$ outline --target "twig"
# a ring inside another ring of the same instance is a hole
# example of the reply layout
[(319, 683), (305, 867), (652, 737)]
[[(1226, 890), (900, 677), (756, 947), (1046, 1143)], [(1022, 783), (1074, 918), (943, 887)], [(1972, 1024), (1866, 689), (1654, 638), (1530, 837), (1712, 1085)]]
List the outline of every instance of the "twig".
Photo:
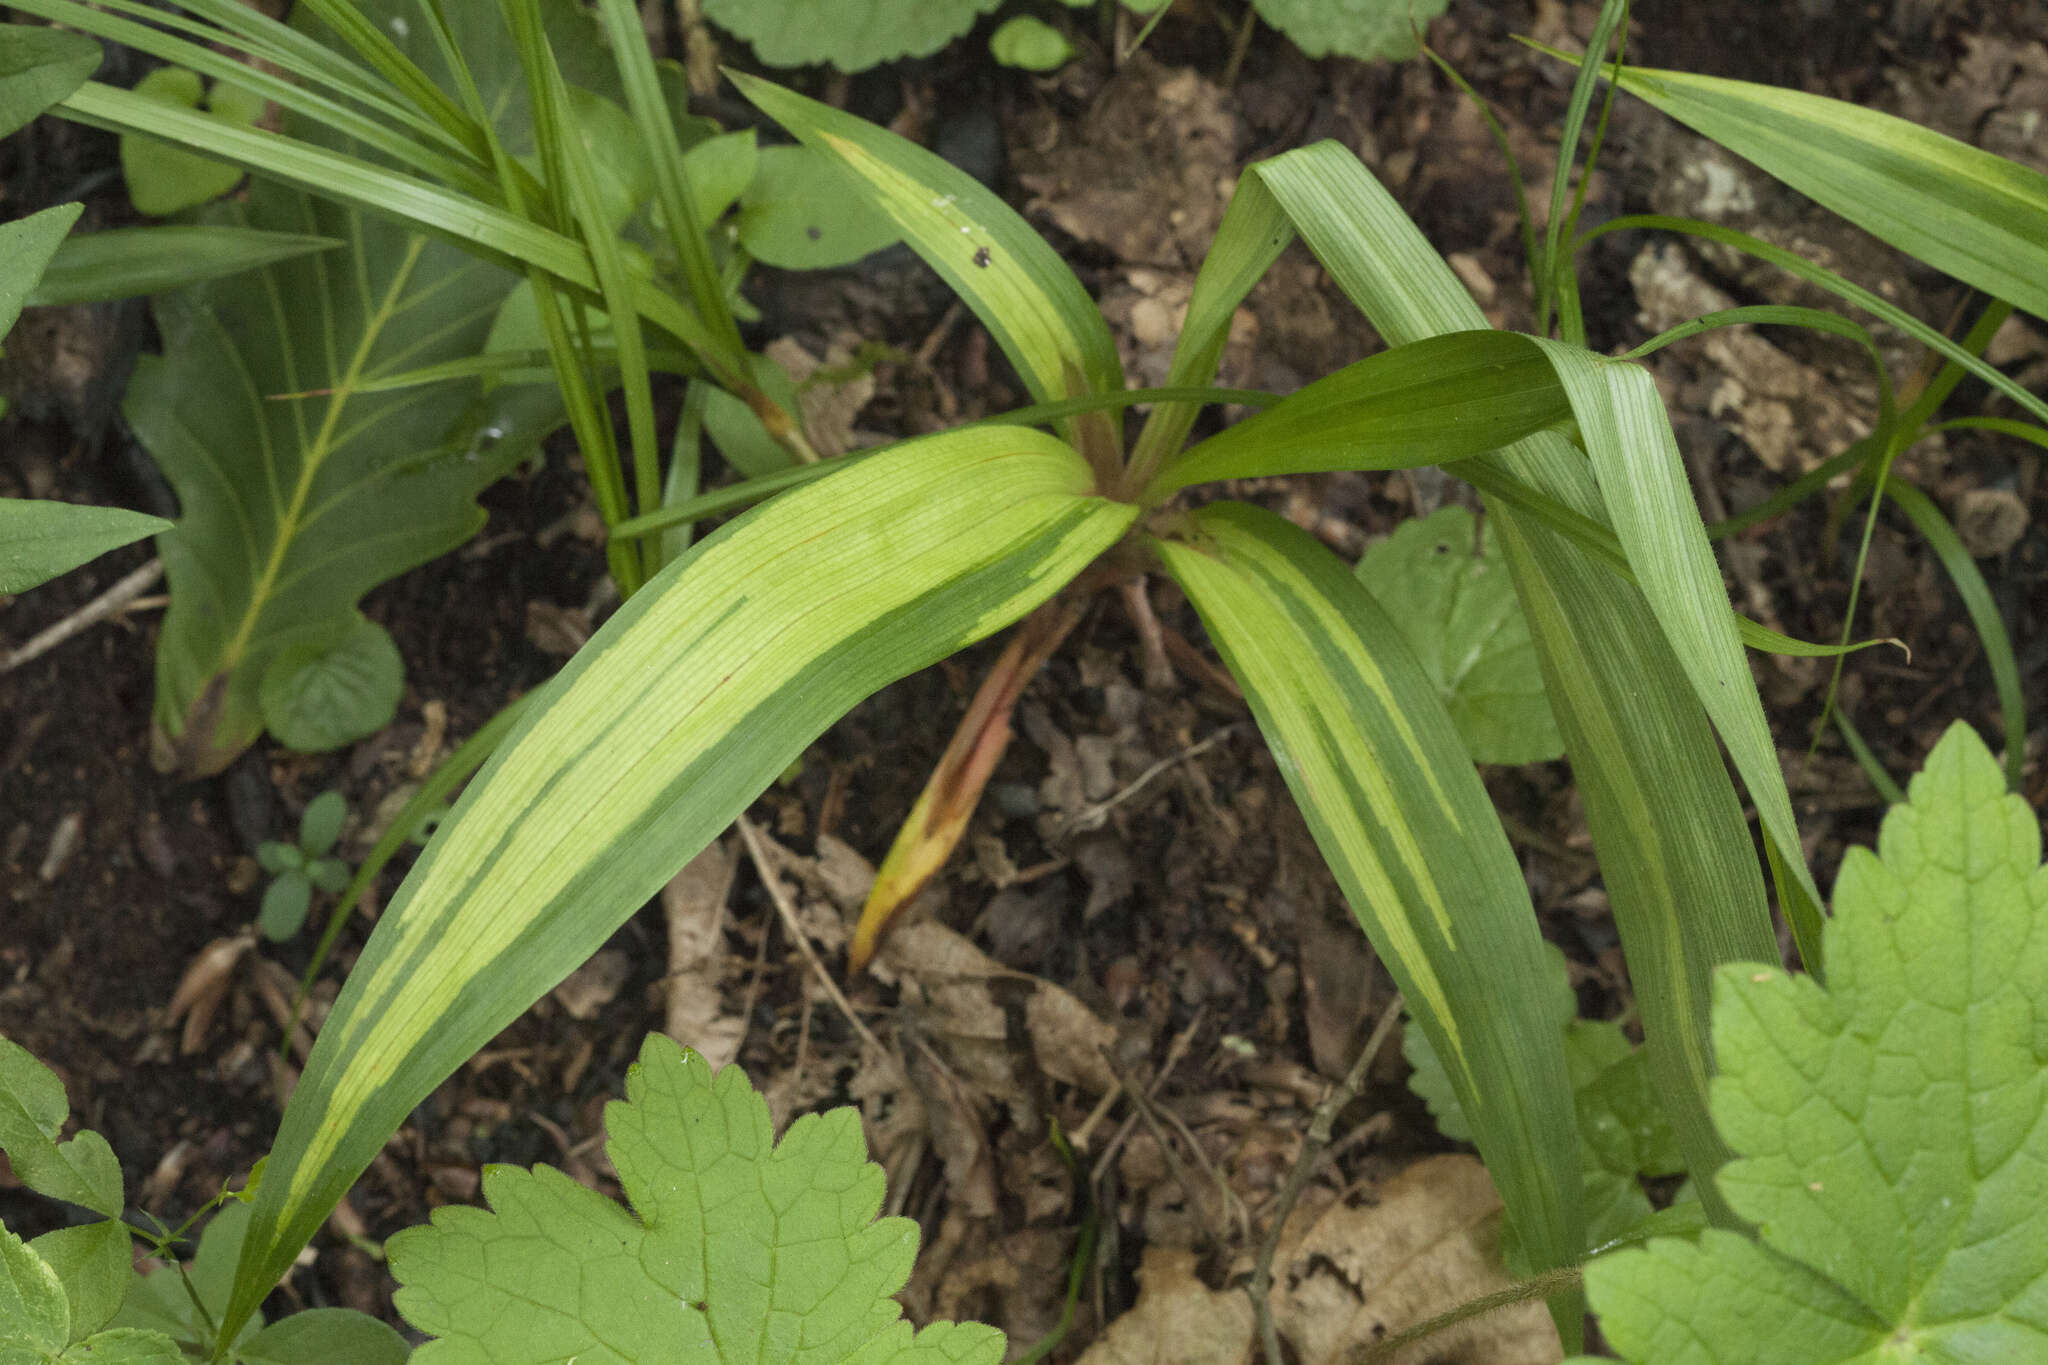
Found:
[(772, 867), (758, 828), (742, 813), (735, 822), (760, 877), (786, 929), (808, 961), (828, 997), (860, 1038), (881, 1057), (888, 1058), (890, 1054), (855, 1012), (818, 956), (797, 918), (796, 909), (776, 869)]
[(1403, 1002), (1397, 993), (1384, 1009), (1348, 1074), (1315, 1110), (1304, 1145), (1273, 1208), (1271, 1225), (1258, 1253), (1252, 1278), (1247, 1287), (1263, 1347), (1266, 1365), (1285, 1365), (1271, 1311), (1272, 1267), (1285, 1224), (1331, 1141), (1335, 1122), (1340, 1112), (1359, 1094), (1371, 1064), (1391, 1036)]
[(163, 575), (163, 565), (161, 559), (153, 559), (120, 580), (84, 606), (39, 633), (17, 648), (0, 654), (0, 673), (5, 673), (31, 661), (101, 621), (124, 611)]
[(1075, 813), (1060, 830), (1062, 834), (1099, 827), (1110, 811), (1135, 795), (1159, 775), (1179, 764), (1200, 756), (1249, 727), (1247, 722), (1236, 722), (1225, 726), (1203, 739), (1149, 766), (1127, 785), (1104, 800), (1090, 805)]

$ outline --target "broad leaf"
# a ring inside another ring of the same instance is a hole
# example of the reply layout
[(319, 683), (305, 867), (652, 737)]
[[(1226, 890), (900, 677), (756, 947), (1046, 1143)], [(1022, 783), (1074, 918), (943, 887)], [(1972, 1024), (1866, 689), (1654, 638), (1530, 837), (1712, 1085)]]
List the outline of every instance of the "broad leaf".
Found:
[(70, 1340), (70, 1312), (60, 1279), (48, 1263), (11, 1231), (0, 1224), (0, 1361), (8, 1365), (31, 1365), (56, 1358)]
[(96, 1222), (60, 1228), (34, 1238), (28, 1246), (56, 1272), (68, 1303), (71, 1337), (75, 1342), (96, 1332), (113, 1318), (134, 1277), (132, 1240), (128, 1228), (116, 1219), (106, 1219)]
[(788, 67), (830, 63), (842, 71), (853, 72), (903, 57), (928, 55), (966, 32), (979, 16), (993, 10), (1001, 0), (707, 0), (702, 9), (707, 18), (750, 43), (764, 65)]
[(1569, 1081), (1540, 935), (1520, 871), (1483, 786), (1440, 701), (1394, 625), (1350, 572), (1309, 535), (1273, 514), (1241, 504), (1219, 502), (1195, 513), (1193, 539), (1153, 545), (1198, 612), (1231, 672), (1239, 681), (1325, 859), (1444, 1065), (1516, 1231), (1540, 1270), (1568, 1263), (1583, 1251), (1578, 1148)]
[(1896, 1361), (1980, 1362), (2048, 1359), (2048, 1040), (2048, 870), (2041, 865), (2041, 827), (1974, 733), (1958, 723), (1933, 750), (1906, 803), (1886, 815), (1876, 853), (1854, 848), (1844, 862), (1827, 931), (1829, 988), (1765, 964), (1723, 967), (1715, 982), (1715, 1119), (1739, 1156), (1719, 1176), (1727, 1202), (1758, 1225), (1760, 1241), (1721, 1230), (1603, 1258), (1588, 1269), (1588, 1284), (1610, 1341), (1630, 1359), (1665, 1365), (1872, 1365)]
[(265, 667), (259, 683), (258, 701), (265, 726), (277, 741), (300, 752), (321, 752), (337, 748), (379, 730), (393, 718), (403, 691), (403, 660), (385, 628), (356, 614), (333, 637), (300, 639), (277, 650)]
[(229, 227), (163, 226), (115, 229), (66, 238), (28, 300), (34, 306), (94, 302), (164, 292), (342, 245), (334, 239)]
[(1369, 548), (1357, 567), (1358, 576), (1401, 629), (1475, 762), (1515, 764), (1555, 759), (1564, 749), (1546, 698), (1530, 632), (1493, 534), (1481, 536), (1468, 509), (1453, 506), (1400, 524), (1390, 536)]
[(1253, 0), (1253, 6), (1263, 20), (1288, 36), (1308, 57), (1345, 56), (1361, 60), (1404, 59), (1416, 54), (1419, 29), (1446, 8), (1449, 0)]
[[(1035, 399), (1047, 401), (1118, 391), (1124, 386), (1119, 357), (1099, 310), (1066, 264), (1005, 202), (967, 174), (932, 153), (874, 125), (761, 79), (730, 73), (745, 95), (805, 144), (833, 157), (867, 188), (869, 202), (899, 225), (906, 241), (977, 316), (1014, 365)], [(1100, 414), (1069, 420), (1063, 428), (1105, 476), (1110, 454), (1121, 447), (1116, 426)]]
[(1622, 68), (1620, 86), (1901, 250), (2037, 317), (2048, 318), (2048, 175), (1889, 114), (1805, 92), (1676, 71)]
[(81, 1130), (74, 1138), (60, 1143), (56, 1139), (70, 1111), (62, 1084), (50, 1070), (20, 1046), (0, 1036), (0, 1150), (6, 1153), (16, 1178), (31, 1191), (86, 1207), (111, 1218), (119, 1218), (123, 1205), (120, 1166), (105, 1138), (90, 1130)]
[(741, 244), (755, 257), (769, 265), (790, 270), (824, 269), (850, 264), (901, 239), (902, 233), (892, 220), (870, 208), (858, 187), (829, 155), (805, 146), (764, 148), (757, 155), (757, 169), (742, 194), (737, 226)]
[[(148, 216), (166, 216), (203, 204), (232, 190), (244, 175), (240, 167), (172, 147), (139, 133), (121, 138), (119, 156), (130, 199), (137, 211)], [(133, 89), (137, 95), (183, 109), (198, 109), (203, 104), (210, 115), (232, 125), (252, 126), (263, 113), (263, 98), (222, 83), (207, 91), (199, 74), (181, 67), (167, 66), (150, 71)]]
[[(1487, 506), (1532, 630), (1551, 705), (1564, 736), (1643, 1014), (1650, 1065), (1668, 1105), (1689, 1169), (1701, 1177), (1725, 1156), (1707, 1116), (1709, 981), (1715, 963), (1767, 956), (1776, 943), (1751, 837), (1711, 726), (1640, 590), (1621, 580), (1581, 546), (1537, 519), (1489, 498)], [(1254, 166), (1341, 286), (1392, 345), (1485, 325), (1479, 307), (1391, 197), (1346, 150), (1325, 142)], [(1584, 457), (1560, 436), (1542, 432), (1487, 458), (1579, 517), (1603, 523), (1606, 511)]]
[(75, 505), (51, 501), (0, 499), (0, 593), (21, 593), (84, 564), (113, 549), (170, 528), (170, 522), (122, 509)]
[(900, 1361), (904, 1365), (996, 1364), (1003, 1359), (1003, 1335), (990, 1327), (937, 1324), (915, 1335), (891, 1296), (908, 1280), (918, 1243), (917, 1224), (903, 1217), (876, 1219), (884, 1195), (882, 1169), (868, 1161), (857, 1110), (803, 1116), (775, 1144), (766, 1104), (735, 1065), (714, 1076), (703, 1059), (654, 1033), (626, 1075), (627, 1100), (606, 1106), (607, 1147), (632, 1213), (547, 1166), (487, 1168), (483, 1189), (492, 1211), (453, 1206), (389, 1241), (398, 1307), (413, 1325), (436, 1339), (415, 1353), (418, 1365), (489, 1360), (494, 1365), (542, 1365), (571, 1358), (586, 1365), (660, 1365), (684, 1359), (735, 1365)]
[(1125, 532), (1136, 509), (1091, 496), (1091, 474), (1073, 450), (1038, 432), (982, 426), (906, 444), (829, 472), (725, 525), (636, 592), (523, 714), (392, 900), (332, 1011), (286, 1113), (261, 1187), (231, 1322), (251, 1311), (390, 1134), (439, 1081), (590, 954), (837, 717), (870, 692), (1012, 622), (1050, 596)]
[(103, 59), (98, 43), (85, 35), (41, 27), (9, 24), (0, 25), (0, 137), (12, 134), (54, 104), (68, 96), (91, 76)]

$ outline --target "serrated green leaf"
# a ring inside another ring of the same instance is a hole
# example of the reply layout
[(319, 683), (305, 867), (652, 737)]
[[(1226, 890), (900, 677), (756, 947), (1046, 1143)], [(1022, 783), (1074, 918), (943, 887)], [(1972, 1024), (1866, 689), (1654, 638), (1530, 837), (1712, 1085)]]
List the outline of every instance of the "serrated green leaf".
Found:
[(893, 221), (872, 209), (835, 160), (806, 146), (785, 146), (760, 149), (755, 173), (741, 195), (737, 225), (741, 243), (750, 254), (768, 265), (791, 270), (824, 269), (847, 265), (900, 240), (902, 233)]
[[(233, 189), (244, 175), (240, 167), (189, 152), (138, 133), (120, 139), (119, 157), (131, 201), (140, 214), (161, 217), (203, 204)], [(236, 97), (234, 86), (217, 85), (209, 95), (199, 75), (182, 67), (165, 66), (149, 72), (133, 87), (136, 95), (184, 109), (198, 109), (203, 101), (209, 113), (228, 125), (251, 126), (261, 113), (261, 102)]]
[(16, 1178), (29, 1189), (46, 1196), (78, 1204), (114, 1219), (122, 1213), (123, 1189), (120, 1166), (105, 1138), (90, 1130), (82, 1130), (66, 1143), (55, 1140), (70, 1112), (62, 1084), (51, 1070), (20, 1046), (0, 1036), (0, 1151), (6, 1152)]
[(843, 71), (853, 72), (902, 57), (928, 55), (966, 32), (980, 15), (993, 10), (1001, 0), (706, 0), (702, 11), (707, 18), (748, 42), (765, 65), (787, 67), (829, 63)]
[(57, 1229), (33, 1239), (28, 1246), (52, 1268), (61, 1283), (68, 1306), (70, 1337), (75, 1342), (96, 1332), (110, 1321), (128, 1290), (133, 1275), (131, 1238), (127, 1228), (117, 1220), (109, 1220)]
[(29, 299), (32, 307), (94, 302), (159, 293), (341, 246), (336, 239), (226, 227), (160, 225), (93, 232), (64, 239)]
[(449, 1208), (388, 1242), (399, 1311), (434, 1340), (413, 1357), (422, 1365), (536, 1365), (570, 1358), (591, 1365), (655, 1365), (685, 1359), (736, 1365), (844, 1361), (999, 1362), (1003, 1336), (990, 1327), (955, 1327), (915, 1346), (892, 1295), (909, 1279), (918, 1239), (916, 1224), (899, 1216), (876, 1220), (883, 1197), (882, 1171), (867, 1160), (856, 1110), (801, 1117), (776, 1145), (765, 1104), (736, 1065), (714, 1076), (702, 1058), (651, 1034), (627, 1077), (627, 1100), (606, 1107), (607, 1148), (633, 1213), (547, 1167), (487, 1167), (483, 1189), (492, 1209)]
[(1091, 472), (1075, 451), (1043, 433), (988, 425), (925, 438), (837, 467), (721, 527), (632, 596), (523, 713), (392, 900), (330, 1014), (284, 1117), (257, 1209), (231, 1322), (252, 1309), (399, 1123), (446, 1075), (586, 957), (779, 774), (823, 728), (876, 688), (1013, 622), (1044, 601), (1126, 532), (1137, 509), (1093, 496)]
[(0, 24), (0, 137), (8, 136), (77, 89), (98, 67), (103, 57), (98, 43), (85, 35), (36, 26)]
[(1358, 576), (1401, 629), (1450, 714), (1469, 753), (1480, 763), (1515, 764), (1555, 759), (1564, 751), (1545, 693), (1534, 646), (1505, 563), (1488, 536), (1482, 545), (1470, 510), (1453, 506), (1401, 524), (1388, 538), (1369, 548), (1358, 565)]
[(1262, 509), (1224, 501), (1195, 512), (1191, 540), (1152, 544), (1195, 608), (1250, 704), (1314, 837), (1353, 910), (1444, 1065), (1518, 1234), (1540, 1269), (1570, 1263), (1583, 1249), (1578, 1149), (1567, 1072), (1543, 946), (1518, 866), (1476, 771), (1398, 630), (1349, 571), (1304, 531)]
[(26, 1362), (46, 1361), (61, 1352), (70, 1340), (70, 1315), (63, 1287), (55, 1270), (8, 1228), (0, 1224), (0, 1362), (10, 1362), (10, 1351)]
[(110, 550), (168, 529), (170, 522), (123, 509), (73, 505), (53, 501), (0, 499), (0, 593), (21, 593), (84, 564)]
[(188, 1359), (172, 1338), (160, 1333), (135, 1329), (117, 1328), (96, 1334), (73, 1346), (58, 1358), (59, 1365), (189, 1365)]
[(294, 936), (303, 925), (310, 906), (311, 883), (306, 871), (299, 869), (290, 869), (278, 875), (268, 886), (262, 899), (257, 926), (264, 936), (274, 942), (282, 942)]
[(1449, 0), (1253, 0), (1253, 6), (1263, 20), (1288, 36), (1308, 56), (1318, 58), (1334, 54), (1363, 60), (1406, 59), (1417, 52), (1416, 31), (1445, 9)]
[(258, 688), (258, 702), (265, 726), (278, 742), (299, 752), (325, 752), (375, 733), (391, 721), (403, 694), (405, 666), (395, 644), (384, 627), (357, 614), (338, 636), (325, 640), (297, 640), (278, 649), (265, 666)]
[(1619, 85), (1881, 239), (1955, 277), (2039, 317), (2048, 318), (2048, 175), (1884, 112), (1805, 92), (1676, 71), (1622, 68)]
[(0, 227), (0, 338), (10, 331), (29, 296), (82, 210), (82, 204), (56, 205)]
[(1853, 848), (1843, 865), (1826, 931), (1831, 967), (1827, 989), (1770, 965), (1726, 965), (1716, 977), (1714, 1117), (1739, 1158), (1722, 1168), (1720, 1186), (1731, 1207), (1757, 1224), (1760, 1241), (1712, 1231), (1695, 1245), (1665, 1240), (1594, 1263), (1587, 1280), (1611, 1341), (1633, 1359), (1676, 1365), (1926, 1361), (2016, 1361), (2048, 1358), (2048, 1031), (2048, 869), (2041, 865), (2041, 827), (1974, 732), (1955, 724), (1883, 823), (1877, 853)]

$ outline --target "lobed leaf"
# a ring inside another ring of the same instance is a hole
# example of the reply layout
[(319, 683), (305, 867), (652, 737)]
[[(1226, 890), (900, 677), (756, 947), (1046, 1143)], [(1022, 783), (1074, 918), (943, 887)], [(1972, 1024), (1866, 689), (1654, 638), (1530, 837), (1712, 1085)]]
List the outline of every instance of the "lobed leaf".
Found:
[(1844, 862), (1826, 932), (1831, 969), (1827, 989), (1768, 965), (1725, 966), (1716, 978), (1714, 1117), (1739, 1157), (1720, 1172), (1721, 1191), (1738, 1213), (1757, 1224), (1758, 1239), (1710, 1231), (1694, 1243), (1662, 1240), (1594, 1262), (1587, 1281), (1609, 1338), (1628, 1358), (1668, 1365), (2034, 1360), (2048, 1356), (2048, 1044), (2048, 869), (2041, 865), (2041, 827), (1974, 732), (1955, 724), (1883, 823), (1877, 853), (1853, 848)]
[(30, 1190), (91, 1209), (110, 1218), (119, 1218), (123, 1209), (122, 1179), (119, 1164), (106, 1140), (96, 1132), (83, 1129), (67, 1142), (56, 1141), (69, 1112), (62, 1084), (50, 1070), (20, 1046), (0, 1036), (0, 1150), (6, 1153), (15, 1177)]
[(993, 10), (1001, 0), (705, 0), (704, 16), (748, 42), (765, 65), (789, 67), (829, 63), (842, 71), (853, 72), (903, 57), (928, 55), (969, 30), (979, 16)]
[(531, 705), (465, 794), (388, 907), (328, 1019), (286, 1112), (258, 1199), (230, 1322), (244, 1319), (406, 1114), (447, 1074), (586, 957), (843, 712), (872, 691), (1012, 622), (1049, 597), (1126, 531), (1136, 509), (1092, 496), (1090, 471), (1070, 447), (1028, 429), (981, 427), (912, 442), (837, 468), (725, 525), (636, 592)]
[(882, 1170), (868, 1161), (857, 1110), (801, 1116), (776, 1144), (765, 1103), (736, 1065), (714, 1074), (702, 1058), (653, 1033), (626, 1074), (627, 1099), (606, 1106), (607, 1150), (632, 1208), (630, 1213), (551, 1168), (488, 1167), (483, 1188), (492, 1210), (451, 1206), (389, 1242), (399, 1311), (433, 1339), (413, 1356), (420, 1365), (544, 1365), (569, 1358), (590, 1365), (656, 1365), (684, 1359), (735, 1365), (829, 1365), (860, 1360), (996, 1365), (1003, 1357), (1003, 1336), (992, 1327), (940, 1324), (914, 1335), (892, 1296), (909, 1278), (918, 1242), (917, 1224), (901, 1216), (876, 1219), (883, 1197)]
[(1357, 579), (1306, 533), (1273, 514), (1239, 503), (1217, 503), (1193, 514), (1194, 539), (1152, 542), (1241, 685), (1323, 855), (1440, 1059), (1507, 1206), (1509, 1221), (1541, 1270), (1569, 1263), (1583, 1251), (1578, 1148), (1568, 1075), (1540, 939), (1526, 886), (1494, 810), (1442, 704), (1397, 629)]

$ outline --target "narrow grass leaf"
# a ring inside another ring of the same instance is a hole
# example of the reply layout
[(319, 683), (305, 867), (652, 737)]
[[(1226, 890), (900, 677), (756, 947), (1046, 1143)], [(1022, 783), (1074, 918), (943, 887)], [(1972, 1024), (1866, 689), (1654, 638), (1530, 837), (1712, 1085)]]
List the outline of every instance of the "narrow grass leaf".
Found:
[(1187, 595), (1249, 702), (1320, 848), (1359, 920), (1443, 1062), (1520, 1241), (1539, 1270), (1570, 1264), (1583, 1252), (1578, 1143), (1572, 1093), (1541, 937), (1516, 858), (1449, 715), (1398, 628), (1351, 572), (1305, 532), (1261, 509), (1226, 501), (1198, 511), (1190, 540), (1152, 543)]
[(628, 601), (529, 707), (392, 900), (330, 1015), (284, 1117), (256, 1202), (226, 1330), (238, 1329), (404, 1117), (452, 1070), (577, 965), (762, 790), (830, 723), (870, 692), (1012, 622), (1046, 599), (1125, 533), (1137, 509), (1087, 495), (1092, 474), (1076, 453), (1051, 437), (1024, 429), (979, 428), (916, 441), (835, 471), (748, 514), (698, 544)]
[(1806, 92), (1677, 71), (1624, 67), (1616, 78), (1621, 87), (1902, 251), (2037, 317), (2048, 318), (2048, 175), (1890, 114)]
[[(1715, 963), (1769, 957), (1776, 944), (1754, 846), (1714, 734), (1643, 595), (1566, 536), (1521, 510), (1489, 497), (1487, 504), (1532, 629), (1549, 696), (1571, 759), (1643, 1014), (1650, 1065), (1669, 1104), (1688, 1166), (1702, 1181), (1727, 1155), (1706, 1113), (1706, 1085), (1711, 1072), (1709, 985)], [(1254, 166), (1336, 281), (1392, 345), (1485, 325), (1480, 309), (1392, 198), (1347, 150), (1327, 141)], [(1561, 436), (1539, 432), (1491, 457), (1504, 472), (1585, 520), (1603, 523), (1607, 514), (1584, 457)], [(1729, 1217), (1715, 1197), (1715, 1216)]]
[[(829, 154), (869, 188), (871, 202), (900, 226), (907, 242), (972, 310), (1009, 357), (1035, 398), (1048, 401), (1123, 388), (1120, 359), (1099, 310), (1066, 264), (1011, 208), (974, 178), (934, 154), (872, 124), (761, 79), (733, 72), (731, 78), (748, 98), (807, 145)], [(1115, 427), (1098, 415), (1073, 419), (1075, 444), (1094, 460), (1091, 444), (1120, 448)]]
[(0, 137), (13, 133), (79, 87), (95, 72), (103, 57), (98, 43), (81, 34), (15, 24), (0, 25)]
[(1161, 495), (1198, 482), (1311, 471), (1407, 468), (1447, 463), (1486, 453), (1565, 419), (1571, 409), (1550, 363), (1530, 339), (1514, 333), (1481, 329), (1421, 339), (1368, 357), (1308, 385), (1277, 404), (1205, 440), (1171, 463), (1149, 492)]
[(28, 302), (32, 306), (66, 305), (156, 294), (342, 246), (340, 239), (228, 226), (165, 225), (107, 230), (70, 237), (61, 245)]

